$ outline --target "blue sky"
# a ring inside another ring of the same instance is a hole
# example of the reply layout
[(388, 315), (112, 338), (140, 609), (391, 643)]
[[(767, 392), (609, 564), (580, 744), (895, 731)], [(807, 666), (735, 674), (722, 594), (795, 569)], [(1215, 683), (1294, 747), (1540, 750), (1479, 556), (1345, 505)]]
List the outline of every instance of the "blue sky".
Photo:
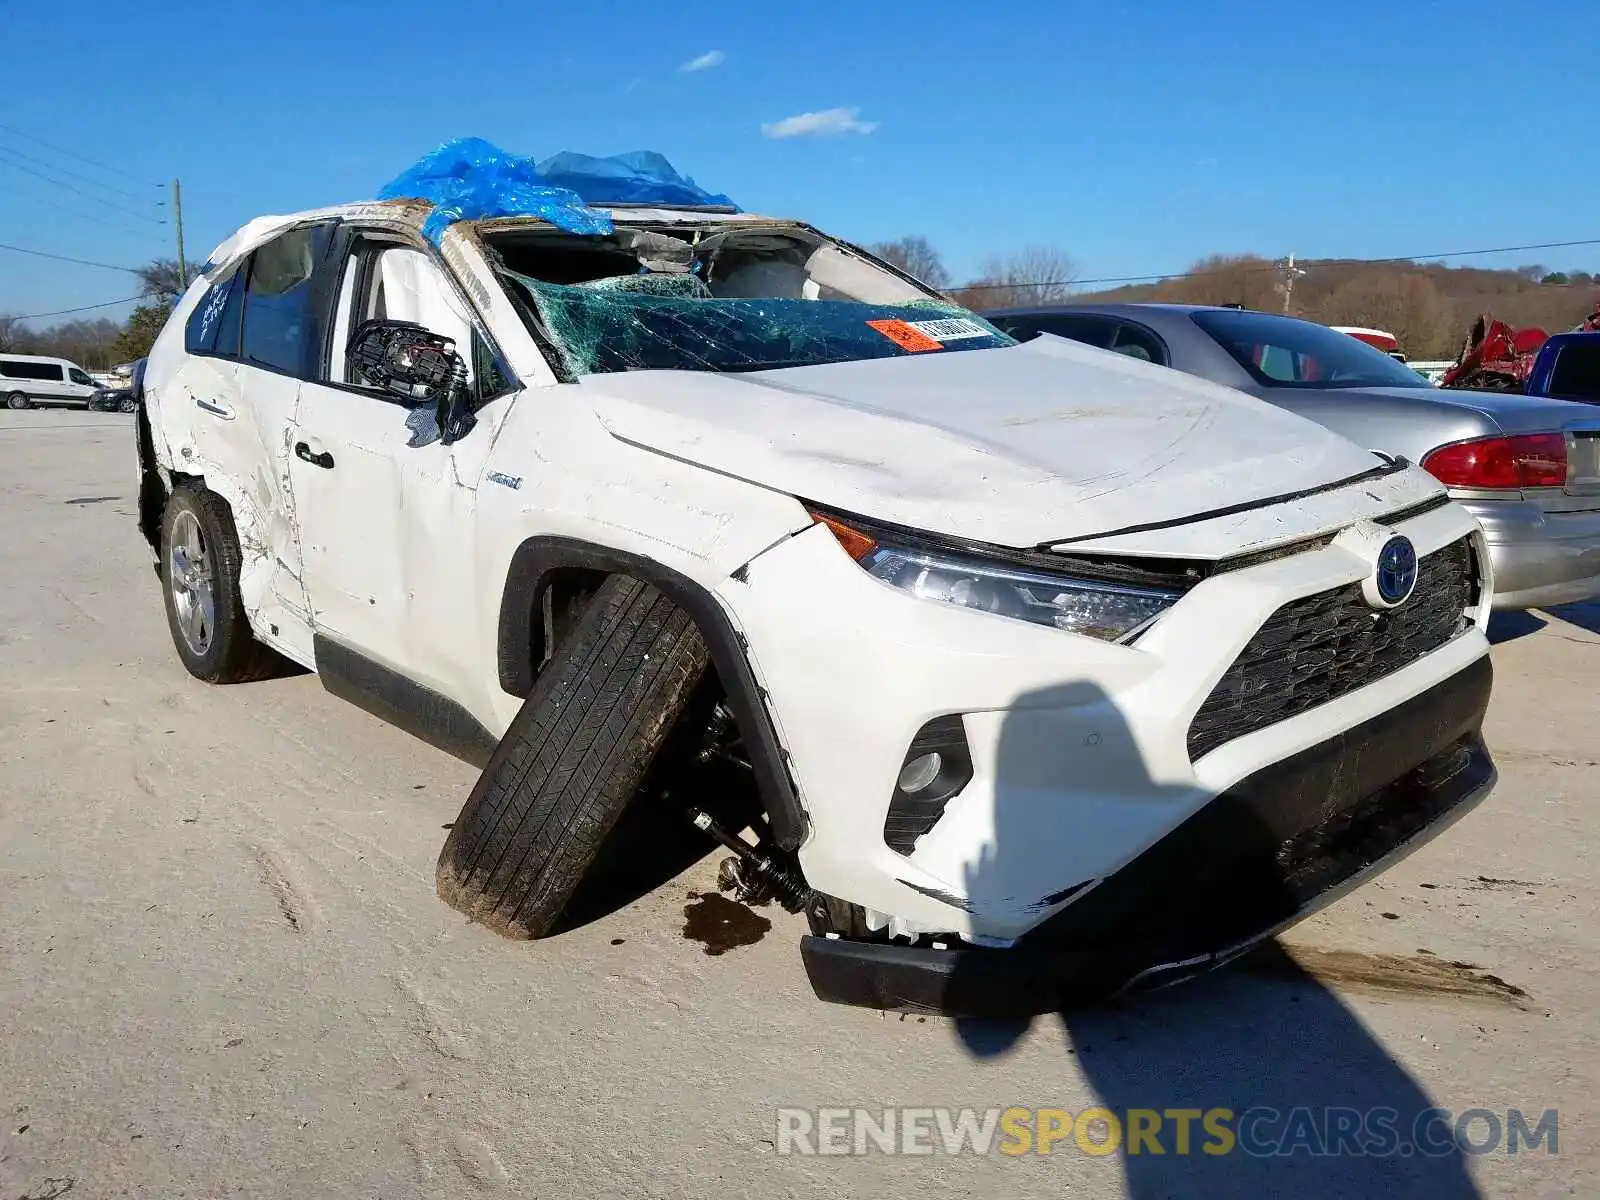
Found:
[[(1040, 242), (1064, 247), (1088, 277), (1176, 271), (1206, 252), (1379, 256), (1599, 237), (1600, 162), (1592, 153), (1595, 29), (1571, 5), (1397, 2), (1363, 11), (1328, 3), (1024, 2), (764, 5), (592, 0), (587, 3), (392, 0), (380, 7), (315, 0), (231, 4), (17, 1), (7, 8), (5, 93), (0, 132), (0, 242), (129, 266), (171, 253), (171, 230), (63, 191), (16, 168), (74, 172), (158, 200), (157, 182), (182, 177), (188, 253), (197, 260), (248, 217), (367, 197), (422, 152), (451, 136), (478, 135), (520, 152), (659, 150), (700, 183), (755, 210), (801, 217), (856, 241), (924, 233), (960, 278), (976, 272), (986, 255)], [(131, 276), (0, 251), (0, 312), (41, 313), (132, 293)], [(1484, 259), (1490, 265), (1600, 266), (1600, 246)], [(21, 137), (26, 133), (131, 173), (109, 174)], [(57, 175), (113, 203), (133, 200)], [(1482, 146), (1482, 163), (1456, 156)]]

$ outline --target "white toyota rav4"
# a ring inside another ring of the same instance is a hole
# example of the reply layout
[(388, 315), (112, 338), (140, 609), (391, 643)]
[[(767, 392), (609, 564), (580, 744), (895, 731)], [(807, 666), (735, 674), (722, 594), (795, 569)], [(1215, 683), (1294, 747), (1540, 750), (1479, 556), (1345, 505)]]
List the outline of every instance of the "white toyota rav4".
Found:
[[(1167, 981), (1223, 962), (1388, 864), (1483, 798), (1496, 776), (1479, 731), (1490, 690), (1487, 557), (1480, 532), (1431, 477), (1256, 400), (1183, 374), (1046, 336), (1022, 345), (887, 265), (804, 224), (712, 209), (610, 208), (611, 233), (574, 233), (531, 217), (461, 220), (425, 238), (425, 202), (364, 203), (251, 222), (217, 249), (154, 346), (139, 423), (142, 528), (156, 553), (176, 650), (193, 675), (219, 684), (259, 676), (279, 654), (317, 672), (328, 689), (485, 768), (438, 860), (439, 895), (500, 933), (535, 938), (551, 930), (625, 807), (673, 803), (731, 850), (724, 881), (748, 898), (775, 897), (808, 917), (801, 953), (815, 991), (828, 1000), (963, 1013), (1046, 1007), (1071, 992)], [(682, 783), (660, 784), (667, 762), (736, 764), (756, 800), (745, 824)]]

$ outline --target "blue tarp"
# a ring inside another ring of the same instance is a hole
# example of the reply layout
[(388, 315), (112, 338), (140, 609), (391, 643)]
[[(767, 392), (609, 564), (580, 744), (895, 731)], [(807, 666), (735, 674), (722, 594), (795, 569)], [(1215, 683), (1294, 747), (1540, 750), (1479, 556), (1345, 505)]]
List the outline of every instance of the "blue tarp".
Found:
[(602, 158), (564, 151), (538, 163), (538, 172), (551, 184), (574, 191), (590, 204), (645, 204), (679, 207), (713, 206), (736, 207), (726, 195), (708, 193), (687, 177), (679, 174), (665, 157), (653, 151), (638, 151)]
[(538, 163), (528, 157), (511, 154), (479, 138), (464, 138), (445, 143), (391, 181), (377, 194), (380, 200), (411, 198), (429, 201), (435, 206), (424, 226), (424, 235), (436, 244), (453, 221), (517, 215), (537, 216), (573, 233), (606, 234), (614, 228), (608, 216), (588, 206), (621, 203), (658, 204), (666, 206), (731, 205), (729, 198), (703, 191), (656, 152), (640, 151), (602, 159), (565, 151)]

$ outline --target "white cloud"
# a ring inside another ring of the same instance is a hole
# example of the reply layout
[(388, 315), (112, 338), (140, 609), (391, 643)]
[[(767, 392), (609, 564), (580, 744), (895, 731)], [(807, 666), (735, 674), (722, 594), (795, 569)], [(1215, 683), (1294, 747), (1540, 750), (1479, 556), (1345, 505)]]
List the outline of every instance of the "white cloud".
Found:
[(726, 55), (722, 50), (713, 49), (694, 58), (682, 64), (678, 70), (685, 72), (696, 72), (711, 69), (720, 65), (725, 61)]
[(831, 109), (794, 115), (761, 126), (763, 135), (769, 138), (780, 139), (802, 136), (828, 136), (852, 133), (869, 134), (878, 127), (878, 122), (863, 122), (858, 119), (859, 108), (854, 107), (840, 107)]

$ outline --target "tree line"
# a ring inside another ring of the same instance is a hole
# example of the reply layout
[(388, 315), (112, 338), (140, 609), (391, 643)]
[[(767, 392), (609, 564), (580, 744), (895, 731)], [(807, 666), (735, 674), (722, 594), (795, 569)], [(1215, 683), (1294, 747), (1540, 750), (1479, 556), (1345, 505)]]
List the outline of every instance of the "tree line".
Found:
[(123, 323), (104, 318), (71, 320), (35, 330), (24, 318), (0, 314), (0, 352), (65, 358), (90, 371), (101, 371), (133, 361), (146, 355), (182, 292), (181, 274), (177, 260), (160, 258), (137, 270), (142, 299)]
[(1486, 310), (1516, 327), (1535, 326), (1553, 332), (1574, 327), (1600, 305), (1600, 279), (1585, 270), (1554, 271), (1537, 264), (1502, 270), (1409, 261), (1307, 260), (1296, 264), (1307, 273), (1296, 280), (1286, 303), (1279, 263), (1256, 254), (1217, 254), (1195, 261), (1185, 272), (1159, 281), (1086, 293), (1074, 285), (1079, 276), (1071, 256), (1058, 247), (1033, 247), (989, 258), (975, 278), (957, 285), (936, 248), (925, 237), (909, 236), (868, 246), (874, 253), (968, 307), (979, 310), (1078, 302), (1160, 302), (1211, 305), (1234, 304), (1261, 311), (1284, 312), (1324, 324), (1378, 328), (1394, 333), (1408, 356), (1419, 360), (1456, 358), (1474, 318)]

